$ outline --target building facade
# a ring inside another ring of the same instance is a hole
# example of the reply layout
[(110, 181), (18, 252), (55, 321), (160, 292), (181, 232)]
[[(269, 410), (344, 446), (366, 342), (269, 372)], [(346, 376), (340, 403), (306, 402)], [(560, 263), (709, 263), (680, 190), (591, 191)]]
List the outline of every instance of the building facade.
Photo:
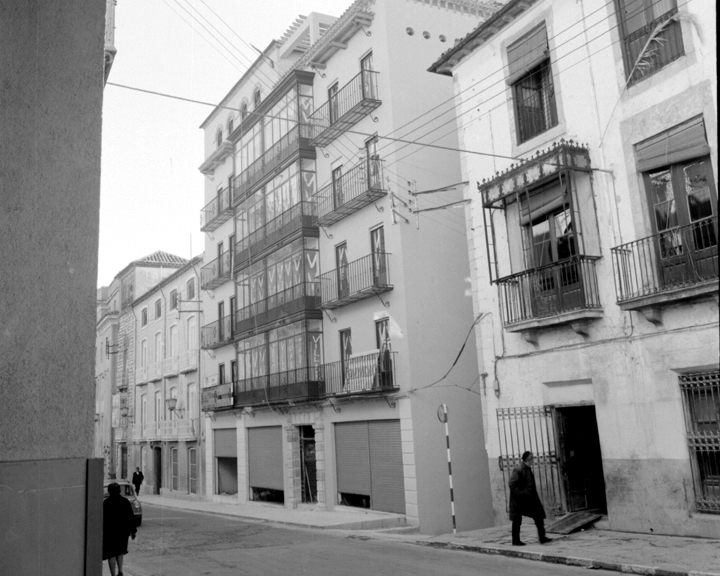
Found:
[(536, 452), (535, 472), (545, 508), (554, 515), (586, 509), (606, 514), (609, 527), (619, 530), (718, 537), (720, 533), (720, 384), (718, 380), (717, 107), (714, 7), (711, 3), (526, 1), (513, 0), (452, 48), (430, 67), (433, 72), (454, 76), (464, 177), (478, 187), (468, 191), (471, 262), (475, 313), (482, 316), (476, 335), (479, 364), (495, 391), (483, 398), (488, 456), (500, 466), (490, 468), (496, 521), (507, 521), (508, 475), (524, 450)]
[[(406, 142), (455, 120), (452, 111), (441, 107), (454, 97), (451, 82), (425, 72), (446, 41), (463, 35), (493, 10), (480, 2), (451, 1), (442, 5), (402, 0), (355, 1), (338, 19), (316, 14), (297, 20), (280, 40), (273, 42), (205, 122), (206, 159), (200, 169), (208, 176), (202, 222), (207, 235), (202, 297), (209, 315), (200, 340), (209, 364), (202, 394), (206, 421), (207, 497), (228, 502), (269, 501), (292, 507), (310, 506), (330, 511), (341, 505), (397, 513), (429, 534), (452, 530), (445, 430), (436, 413), (445, 405), (450, 415), (450, 434), (460, 438), (452, 455), (458, 530), (490, 525), (492, 520), (476, 358), (458, 353), (473, 322), (463, 214), (439, 210), (461, 201), (463, 184), (457, 155), (443, 148), (458, 147), (454, 129), (434, 140), (435, 147), (408, 147)], [(421, 116), (435, 106), (442, 110), (429, 117)]]

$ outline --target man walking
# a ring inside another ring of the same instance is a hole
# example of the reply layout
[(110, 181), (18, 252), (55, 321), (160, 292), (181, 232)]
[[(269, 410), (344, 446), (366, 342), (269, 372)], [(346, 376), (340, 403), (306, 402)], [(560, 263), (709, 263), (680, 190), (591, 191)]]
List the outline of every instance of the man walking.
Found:
[(135, 488), (136, 495), (139, 495), (140, 487), (144, 480), (144, 476), (139, 467), (136, 467), (136, 471), (133, 473), (132, 482)]
[(537, 491), (534, 475), (531, 467), (535, 457), (531, 452), (527, 451), (522, 454), (522, 463), (513, 470), (509, 481), (510, 493), (509, 513), (512, 524), (512, 545), (521, 546), (525, 545), (520, 539), (520, 529), (523, 516), (532, 517), (537, 527), (539, 541), (541, 544), (552, 541), (545, 536), (544, 520), (546, 516)]

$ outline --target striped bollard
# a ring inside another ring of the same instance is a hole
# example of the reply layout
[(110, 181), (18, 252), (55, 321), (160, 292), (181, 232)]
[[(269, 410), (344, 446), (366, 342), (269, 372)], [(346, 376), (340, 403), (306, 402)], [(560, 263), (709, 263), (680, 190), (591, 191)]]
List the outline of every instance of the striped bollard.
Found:
[(446, 404), (442, 404), (438, 408), (437, 414), (440, 422), (445, 424), (445, 428), (447, 452), (450, 494), (453, 530), (453, 534), (456, 534), (456, 521), (454, 503), (454, 496), (451, 460), (450, 445), (448, 421), (448, 413)]

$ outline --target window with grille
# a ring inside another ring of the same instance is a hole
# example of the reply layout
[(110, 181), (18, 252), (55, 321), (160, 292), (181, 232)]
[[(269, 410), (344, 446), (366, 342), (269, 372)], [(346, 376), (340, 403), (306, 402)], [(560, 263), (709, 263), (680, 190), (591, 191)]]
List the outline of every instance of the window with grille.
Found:
[(544, 22), (508, 47), (508, 77), (507, 82), (512, 88), (518, 144), (524, 142), (558, 124), (555, 91), (552, 75), (546, 26)]
[(720, 514), (720, 371), (714, 371), (680, 375), (680, 385), (682, 393), (694, 489), (696, 510), (700, 512)]

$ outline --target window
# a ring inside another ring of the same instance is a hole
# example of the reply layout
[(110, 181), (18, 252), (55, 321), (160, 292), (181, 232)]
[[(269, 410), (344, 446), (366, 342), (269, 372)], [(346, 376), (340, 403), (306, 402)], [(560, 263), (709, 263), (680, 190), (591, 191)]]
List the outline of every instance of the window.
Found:
[(218, 365), (218, 380), (219, 384), (225, 384), (226, 380), (225, 367), (225, 365), (226, 364), (222, 363)]
[(338, 292), (338, 297), (340, 298), (348, 296), (350, 292), (347, 247), (347, 243), (340, 243), (336, 248), (336, 268)]
[(178, 332), (177, 325), (170, 326), (170, 344), (168, 357), (172, 357), (177, 356), (179, 352), (178, 347)]
[(187, 319), (186, 330), (186, 346), (188, 351), (194, 351), (197, 347), (197, 322), (195, 316), (192, 316)]
[(720, 372), (714, 371), (680, 375), (680, 383), (683, 399), (687, 437), (694, 488), (696, 509), (700, 512), (720, 513)]
[(224, 331), (225, 324), (224, 320), (225, 316), (224, 312), (225, 308), (224, 306), (224, 302), (218, 302), (218, 335), (219, 341), (223, 341), (225, 336)]
[(373, 71), (373, 54), (371, 52), (362, 58), (360, 63), (362, 78), (362, 94), (364, 99), (377, 99), (377, 93), (375, 83), (375, 74)]
[(172, 486), (172, 490), (179, 490), (179, 481), (178, 458), (178, 448), (171, 448), (171, 464)]
[(163, 415), (162, 398), (161, 391), (155, 391), (155, 408), (154, 415), (156, 423), (161, 421)]
[(159, 331), (155, 335), (154, 362), (158, 362), (162, 360), (162, 335)]
[(622, 38), (622, 45), (626, 77), (630, 83), (636, 82), (650, 75), (684, 54), (680, 22), (675, 19), (678, 12), (676, 0), (616, 0)]
[(105, 358), (107, 359), (109, 356), (109, 351), (110, 347), (109, 342), (109, 338), (106, 337), (105, 340)]
[(234, 121), (232, 117), (230, 117), (228, 121), (227, 131), (229, 136), (233, 131), (234, 129)]
[(177, 309), (178, 305), (178, 294), (177, 290), (172, 290), (170, 294), (170, 309), (173, 310)]
[(223, 128), (219, 128), (216, 134), (216, 146), (219, 147), (221, 146), (223, 140), (222, 129)]
[(518, 144), (524, 142), (556, 125), (558, 121), (554, 88), (549, 55), (549, 48), (545, 22), (508, 47), (508, 83), (512, 89)]
[[(169, 398), (172, 398), (177, 400), (178, 396), (177, 387), (172, 387), (169, 391)], [(173, 420), (178, 419), (178, 417), (174, 409), (170, 414), (170, 419)], [(179, 405), (176, 404), (176, 408), (179, 408)]]
[(196, 279), (192, 278), (187, 281), (186, 287), (187, 291), (187, 300), (190, 301), (194, 299), (195, 297), (195, 280)]
[(347, 375), (346, 373), (349, 365), (349, 361), (352, 354), (352, 343), (351, 330), (349, 329), (339, 331), (340, 343), (340, 349), (341, 369), (344, 386)]
[(256, 89), (254, 93), (254, 109), (257, 110), (257, 109), (260, 105), (261, 101), (261, 92), (259, 88), (256, 88)]
[(328, 90), (329, 111), (330, 117), (330, 124), (334, 123), (339, 117), (339, 99), (338, 95), (339, 89), (339, 84), (336, 82), (330, 86)]
[(232, 295), (229, 299), (229, 321), (230, 337), (234, 336), (235, 325), (235, 321), (234, 321), (236, 313), (236, 297)]
[(197, 418), (198, 414), (198, 406), (197, 387), (195, 383), (189, 383), (187, 386), (188, 401), (188, 405), (187, 409), (189, 418)]
[(224, 273), (223, 257), (224, 251), (224, 244), (222, 241), (217, 244), (217, 277), (221, 277)]
[(188, 465), (189, 469), (188, 473), (189, 479), (189, 492), (193, 494), (198, 494), (198, 484), (197, 486), (198, 476), (197, 451), (195, 448), (190, 448), (188, 451)]
[(247, 117), (248, 111), (248, 104), (246, 101), (241, 104), (241, 120), (243, 120)]
[(160, 299), (157, 299), (155, 303), (155, 319), (157, 319), (161, 317), (162, 313), (162, 303)]
[(344, 204), (344, 197), (342, 183), (342, 166), (338, 166), (332, 170), (332, 184), (333, 190), (334, 204), (335, 208), (338, 208)]
[(237, 382), (238, 378), (237, 363), (234, 359), (232, 362), (231, 360), (231, 378), (233, 383)]
[(382, 352), (390, 349), (389, 318), (383, 318), (383, 319), (375, 321), (376, 348)]
[(385, 251), (384, 234), (384, 228), (381, 226), (370, 231), (372, 259), (373, 285), (384, 285), (388, 283), (388, 274), (387, 255)]
[(141, 326), (146, 326), (148, 322), (148, 312), (147, 308), (143, 308), (141, 311)]
[(140, 367), (143, 368), (147, 367), (148, 353), (148, 343), (147, 339), (143, 339), (141, 342)]
[(147, 394), (142, 394), (140, 400), (140, 421), (144, 424), (147, 420)]
[(234, 247), (236, 242), (235, 238), (235, 234), (230, 235), (228, 240), (229, 250), (229, 270), (228, 272), (231, 276), (234, 268), (234, 260), (235, 252)]
[(365, 146), (367, 167), (368, 189), (378, 189), (382, 188), (382, 182), (381, 167), (379, 159), (379, 154), (377, 149), (378, 137), (375, 136), (365, 142)]
[(636, 145), (638, 168), (643, 174), (653, 232), (657, 241), (653, 246), (659, 263), (659, 280), (662, 286), (693, 284), (717, 275), (717, 239), (718, 235), (717, 198), (703, 119), (695, 118)]

